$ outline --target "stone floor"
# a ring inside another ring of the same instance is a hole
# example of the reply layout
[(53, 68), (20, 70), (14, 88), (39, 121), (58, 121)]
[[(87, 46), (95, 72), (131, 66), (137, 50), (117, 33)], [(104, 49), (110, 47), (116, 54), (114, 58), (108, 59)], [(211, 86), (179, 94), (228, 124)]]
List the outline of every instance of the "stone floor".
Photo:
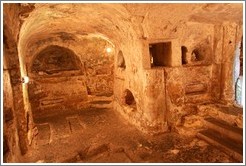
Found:
[(33, 146), (27, 155), (24, 155), (23, 162), (30, 163), (115, 163), (198, 163), (237, 162), (221, 151), (209, 145), (205, 142), (196, 138), (186, 137), (179, 135), (176, 133), (168, 133), (152, 136), (144, 134), (126, 122), (115, 112), (111, 109), (90, 108), (90, 109), (63, 112), (59, 112), (59, 116), (54, 114), (52, 116), (35, 119), (39, 133), (34, 141), (33, 139)]

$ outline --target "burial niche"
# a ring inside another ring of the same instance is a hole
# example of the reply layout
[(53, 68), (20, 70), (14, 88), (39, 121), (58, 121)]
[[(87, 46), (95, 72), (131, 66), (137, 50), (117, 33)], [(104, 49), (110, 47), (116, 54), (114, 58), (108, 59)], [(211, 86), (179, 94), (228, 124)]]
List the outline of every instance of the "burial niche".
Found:
[(36, 73), (40, 75), (46, 74), (50, 75), (61, 72), (68, 71), (73, 71), (77, 70), (77, 71), (81, 69), (81, 65), (80, 61), (73, 51), (67, 48), (58, 46), (56, 45), (50, 45), (52, 46), (48, 46), (40, 52), (38, 54), (34, 60), (31, 68), (32, 72)]
[(125, 104), (129, 105), (130, 106), (135, 106), (136, 104), (135, 98), (134, 97), (131, 91), (127, 89), (125, 91), (125, 95), (124, 93), (125, 97), (124, 100), (125, 98)]
[(187, 64), (187, 53), (188, 51), (186, 47), (184, 46), (181, 47), (182, 59), (182, 65)]
[(158, 66), (170, 66), (171, 62), (171, 52), (172, 54), (171, 47), (171, 42), (163, 42), (159, 43), (155, 43), (149, 44), (149, 50), (151, 62), (151, 66), (153, 67)]
[(120, 68), (125, 69), (126, 68), (125, 61), (122, 51), (119, 51), (117, 59), (117, 66)]

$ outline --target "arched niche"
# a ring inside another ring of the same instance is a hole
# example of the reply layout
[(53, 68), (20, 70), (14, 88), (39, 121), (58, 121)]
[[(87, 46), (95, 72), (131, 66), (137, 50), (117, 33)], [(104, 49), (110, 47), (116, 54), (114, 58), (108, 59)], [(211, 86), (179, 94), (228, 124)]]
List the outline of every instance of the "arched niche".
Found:
[(35, 57), (31, 66), (31, 72), (40, 75), (50, 75), (62, 72), (71, 71), (80, 71), (81, 69), (81, 63), (79, 59), (73, 51), (67, 48), (55, 45), (50, 45), (45, 48), (38, 53)]
[(124, 101), (123, 100), (124, 103), (123, 104), (129, 107), (135, 109), (133, 110), (137, 110), (136, 101), (134, 96), (132, 92), (128, 89), (127, 88), (124, 92), (124, 97), (123, 95)]
[(127, 89), (125, 92), (125, 103), (128, 105), (132, 105), (136, 104), (135, 99), (131, 91)]
[(126, 68), (125, 61), (122, 51), (120, 50), (117, 57), (117, 66), (120, 68), (125, 69)]
[(210, 43), (207, 39), (205, 40), (204, 40), (194, 46), (192, 50), (191, 48), (191, 63), (196, 64), (211, 64), (212, 60), (212, 48)]
[(195, 48), (192, 52), (192, 57), (191, 61), (193, 62), (197, 61), (201, 61), (204, 60), (204, 55), (201, 49), (199, 48)]

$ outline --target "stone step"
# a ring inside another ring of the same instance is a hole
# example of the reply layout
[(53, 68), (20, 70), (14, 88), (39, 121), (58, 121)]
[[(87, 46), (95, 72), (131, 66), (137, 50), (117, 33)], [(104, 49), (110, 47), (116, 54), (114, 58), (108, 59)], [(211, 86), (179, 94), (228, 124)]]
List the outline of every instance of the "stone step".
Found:
[(103, 93), (101, 94), (97, 94), (94, 96), (103, 97), (112, 97), (113, 95), (113, 93)]
[(213, 118), (214, 117), (204, 118), (207, 128), (211, 129), (220, 133), (220, 135), (224, 136), (236, 141), (236, 142), (241, 143), (243, 142), (243, 129), (235, 126), (233, 126), (222, 120)]
[(94, 100), (90, 102), (90, 107), (95, 108), (112, 108), (112, 100)]
[(108, 100), (93, 100), (95, 101), (91, 101), (90, 104), (111, 104), (112, 101)]
[(113, 100), (113, 96), (89, 96), (89, 103), (92, 104), (110, 104)]
[(108, 104), (91, 104), (90, 107), (93, 108), (112, 108), (112, 103)]
[(91, 98), (89, 102), (90, 106), (90, 107), (95, 108), (112, 108), (113, 95), (112, 94), (110, 95), (100, 95), (90, 96), (90, 98)]
[(243, 144), (240, 144), (231, 139), (227, 137), (223, 137), (219, 132), (214, 131), (210, 129), (200, 131), (197, 135), (197, 137), (204, 140), (210, 144), (222, 150), (230, 156), (232, 157), (240, 162), (244, 161), (243, 160)]

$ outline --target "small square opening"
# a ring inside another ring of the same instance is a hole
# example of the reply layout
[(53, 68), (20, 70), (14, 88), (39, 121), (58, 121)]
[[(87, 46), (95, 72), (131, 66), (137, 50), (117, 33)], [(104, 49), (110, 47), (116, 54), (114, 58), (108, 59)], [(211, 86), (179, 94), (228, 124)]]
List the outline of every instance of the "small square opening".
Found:
[(160, 66), (171, 66), (171, 52), (172, 54), (171, 47), (171, 42), (164, 42), (160, 43), (155, 43), (149, 44), (149, 50), (151, 62), (151, 67)]

